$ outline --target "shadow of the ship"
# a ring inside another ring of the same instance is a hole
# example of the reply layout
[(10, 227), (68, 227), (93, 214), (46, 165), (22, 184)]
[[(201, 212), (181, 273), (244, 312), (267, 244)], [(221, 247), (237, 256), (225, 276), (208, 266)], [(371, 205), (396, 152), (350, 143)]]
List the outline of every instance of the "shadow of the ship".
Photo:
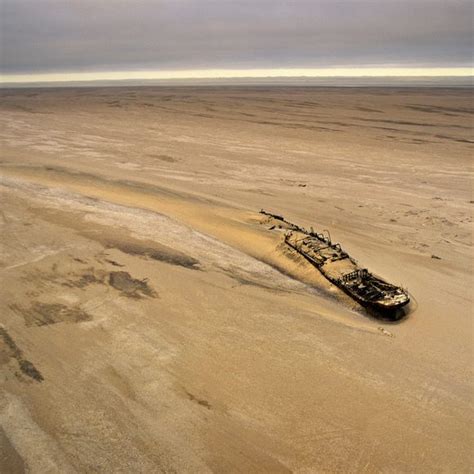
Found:
[(387, 311), (381, 311), (374, 308), (366, 307), (361, 307), (360, 312), (365, 316), (369, 318), (379, 320), (377, 321), (382, 321), (387, 324), (398, 324), (405, 321), (413, 315), (418, 306), (416, 301), (411, 296), (410, 301), (407, 305), (402, 307)]

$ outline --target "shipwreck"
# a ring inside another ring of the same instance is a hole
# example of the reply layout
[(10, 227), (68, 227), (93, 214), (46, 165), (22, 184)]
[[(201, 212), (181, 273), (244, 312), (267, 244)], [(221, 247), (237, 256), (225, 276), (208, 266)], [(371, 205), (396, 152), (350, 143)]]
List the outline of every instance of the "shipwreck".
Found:
[(312, 228), (308, 230), (286, 220), (282, 216), (262, 210), (259, 212), (267, 217), (265, 221), (271, 230), (275, 229), (283, 231), (285, 244), (299, 254), (311, 264), (318, 269), (325, 278), (343, 291), (361, 305), (373, 313), (395, 319), (400, 318), (400, 310), (410, 302), (410, 296), (404, 288), (389, 283), (380, 277), (359, 266), (356, 260), (351, 257), (344, 251), (339, 243), (332, 243), (329, 231), (315, 232)]

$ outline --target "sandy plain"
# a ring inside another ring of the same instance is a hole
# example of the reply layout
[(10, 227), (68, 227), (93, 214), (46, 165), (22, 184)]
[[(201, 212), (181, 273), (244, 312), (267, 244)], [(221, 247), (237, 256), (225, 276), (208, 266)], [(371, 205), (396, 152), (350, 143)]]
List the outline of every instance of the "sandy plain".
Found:
[[(1, 91), (1, 170), (0, 471), (12, 472), (473, 472), (472, 293), (472, 94), (467, 89), (137, 87), (9, 90)], [(414, 299), (407, 317), (396, 323), (374, 319), (286, 249), (277, 236), (258, 224), (260, 207), (279, 213), (299, 224), (327, 230), (361, 263), (391, 281), (406, 286)]]

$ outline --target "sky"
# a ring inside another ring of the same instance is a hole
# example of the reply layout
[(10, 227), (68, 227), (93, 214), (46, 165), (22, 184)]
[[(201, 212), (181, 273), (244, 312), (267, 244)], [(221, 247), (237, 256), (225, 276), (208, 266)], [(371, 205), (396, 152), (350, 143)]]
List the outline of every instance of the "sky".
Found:
[(5, 79), (21, 81), (40, 77), (48, 79), (111, 77), (123, 78), (140, 76), (189, 77), (291, 75), (358, 74), (377, 75), (387, 73), (405, 75), (416, 74), (425, 71), (430, 74), (466, 74), (471, 66), (473, 39), (472, 24), (473, 2), (463, 0), (59, 0), (1, 0), (0, 24), (1, 72)]

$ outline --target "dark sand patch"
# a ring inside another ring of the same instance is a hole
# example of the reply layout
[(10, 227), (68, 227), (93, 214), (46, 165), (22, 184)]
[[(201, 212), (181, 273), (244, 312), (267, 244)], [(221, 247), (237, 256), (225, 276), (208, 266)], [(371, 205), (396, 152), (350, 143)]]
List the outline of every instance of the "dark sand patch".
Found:
[(79, 279), (70, 279), (62, 283), (62, 286), (73, 288), (73, 287), (80, 288), (84, 288), (92, 284), (104, 284), (104, 280), (106, 276), (106, 272), (101, 271), (97, 271), (93, 268), (88, 268), (85, 274), (79, 275)]
[(27, 326), (44, 326), (63, 322), (70, 323), (78, 323), (92, 320), (92, 316), (77, 306), (68, 306), (57, 303), (47, 303), (35, 302), (28, 308), (23, 308), (15, 304), (9, 306), (14, 311), (21, 314), (23, 317)]
[(192, 257), (163, 245), (152, 242), (148, 242), (128, 239), (124, 240), (106, 239), (102, 240), (99, 236), (98, 240), (107, 248), (115, 248), (130, 255), (139, 256), (159, 261), (170, 264), (184, 267), (190, 269), (198, 269), (199, 265), (199, 261)]
[(109, 259), (105, 259), (105, 263), (106, 262), (112, 265), (112, 266), (119, 267), (124, 267), (125, 265), (119, 263), (113, 260)]
[(20, 277), (23, 282), (40, 286), (44, 290), (51, 285), (83, 289), (92, 284), (105, 284), (108, 272), (104, 270), (95, 268), (91, 266), (84, 269), (79, 268), (77, 272), (71, 272), (69, 264), (78, 260), (73, 258), (69, 261), (63, 260), (63, 265), (53, 264), (50, 269), (33, 268), (26, 272)]
[(470, 144), (474, 143), (474, 140), (449, 136), (446, 135), (436, 134), (435, 137), (444, 140), (449, 140), (461, 143), (466, 143)]
[(210, 403), (206, 400), (204, 399), (200, 399), (195, 396), (187, 391), (185, 391), (189, 399), (190, 400), (210, 410), (212, 407)]
[(4, 327), (0, 327), (0, 364), (2, 365), (7, 363), (12, 359), (16, 360), (21, 371), (25, 375), (39, 382), (45, 380), (41, 374), (32, 363), (23, 357), (23, 353), (8, 333)]
[[(440, 127), (440, 124), (436, 123), (416, 122), (404, 120), (379, 119), (355, 117), (357, 120), (367, 122), (372, 122), (388, 124), (397, 125), (403, 125), (419, 127)], [(444, 124), (443, 127), (456, 128), (466, 130), (470, 130), (470, 127), (465, 126), (457, 124)]]
[(132, 298), (139, 299), (145, 296), (156, 298), (158, 295), (154, 289), (150, 287), (146, 279), (143, 280), (135, 279), (127, 272), (121, 271), (116, 272), (111, 272), (109, 276), (109, 285), (122, 293), (122, 295)]
[(151, 158), (156, 159), (169, 163), (174, 163), (178, 161), (177, 159), (171, 156), (163, 154), (157, 154), (159, 155), (151, 154), (146, 155)]
[(23, 474), (28, 471), (26, 471), (26, 467), (24, 463), (22, 458), (16, 450), (10, 441), (8, 437), (2, 428), (0, 428), (0, 466), (2, 466), (5, 472), (9, 474)]
[(382, 110), (374, 109), (373, 108), (358, 106), (360, 107), (356, 107), (355, 109), (363, 112), (376, 113), (382, 113)]
[(465, 107), (453, 107), (422, 105), (407, 105), (406, 108), (418, 111), (430, 113), (440, 114), (447, 115), (456, 116), (460, 114), (474, 114), (474, 109)]

